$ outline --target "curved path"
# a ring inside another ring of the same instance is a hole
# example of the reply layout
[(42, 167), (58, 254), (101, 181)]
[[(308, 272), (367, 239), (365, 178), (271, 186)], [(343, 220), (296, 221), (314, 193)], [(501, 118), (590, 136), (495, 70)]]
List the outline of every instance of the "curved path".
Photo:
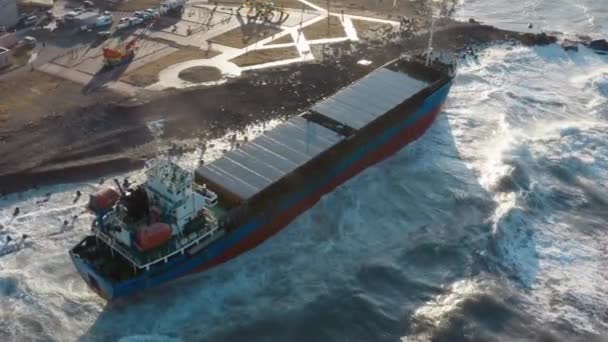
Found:
[[(297, 0), (318, 11), (319, 15), (303, 22), (296, 26), (281, 26), (281, 32), (265, 39), (259, 41), (252, 45), (241, 49), (229, 48), (221, 48), (222, 54), (209, 59), (200, 59), (183, 62), (168, 67), (159, 73), (159, 81), (146, 88), (152, 90), (161, 90), (169, 88), (186, 88), (196, 86), (212, 86), (226, 82), (228, 77), (239, 77), (243, 71), (277, 66), (314, 60), (314, 57), (310, 49), (312, 44), (330, 44), (350, 40), (354, 41), (358, 40), (357, 33), (352, 23), (352, 19), (364, 20), (391, 24), (395, 26), (400, 24), (394, 21), (359, 16), (334, 13), (329, 13), (320, 7), (305, 0)], [(292, 46), (298, 50), (300, 56), (296, 58), (243, 67), (240, 67), (229, 61), (234, 58), (250, 51)], [(341, 21), (346, 34), (345, 37), (322, 39), (308, 41), (302, 33), (302, 28), (325, 19), (330, 15), (337, 16)], [(179, 73), (187, 69), (201, 66), (214, 67), (220, 70), (224, 76), (221, 80), (208, 82), (196, 83), (189, 82), (179, 78)], [(285, 35), (291, 35), (295, 43), (265, 45)]]
[[(213, 58), (214, 59), (198, 59), (175, 64), (163, 70), (159, 74), (159, 82), (149, 86), (148, 89), (155, 90), (160, 90), (168, 88), (185, 88), (195, 86), (211, 86), (225, 83), (228, 77), (237, 77), (241, 75), (241, 68), (235, 64), (225, 60)], [(194, 83), (184, 80), (179, 77), (179, 74), (183, 71), (193, 67), (202, 67), (200, 66), (218, 68), (224, 77), (217, 81), (213, 81), (198, 83)]]

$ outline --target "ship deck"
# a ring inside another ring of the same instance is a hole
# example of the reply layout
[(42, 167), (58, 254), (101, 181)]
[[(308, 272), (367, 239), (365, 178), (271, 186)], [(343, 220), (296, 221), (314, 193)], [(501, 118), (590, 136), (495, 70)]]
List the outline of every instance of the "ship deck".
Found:
[[(197, 171), (198, 181), (209, 185), (213, 191), (238, 204), (246, 202), (310, 162), (381, 118), (387, 113), (413, 98), (424, 98), (426, 91), (446, 77), (446, 71), (440, 68), (426, 67), (422, 64), (402, 59), (389, 63), (314, 105), (303, 113), (277, 126), (258, 137), (212, 162), (202, 166)], [(319, 176), (310, 173), (310, 177)]]
[(210, 209), (206, 209), (206, 223), (194, 221), (190, 224), (198, 225), (200, 228), (193, 231), (186, 236), (175, 236), (169, 240), (166, 244), (154, 249), (146, 251), (141, 251), (134, 247), (128, 248), (101, 230), (95, 229), (94, 231), (97, 237), (125, 258), (135, 266), (140, 269), (149, 269), (149, 267), (160, 262), (165, 262), (170, 258), (176, 255), (184, 253), (188, 248), (205, 242), (211, 237), (219, 232), (219, 226), (216, 217), (222, 217), (225, 213), (225, 209), (218, 205)]

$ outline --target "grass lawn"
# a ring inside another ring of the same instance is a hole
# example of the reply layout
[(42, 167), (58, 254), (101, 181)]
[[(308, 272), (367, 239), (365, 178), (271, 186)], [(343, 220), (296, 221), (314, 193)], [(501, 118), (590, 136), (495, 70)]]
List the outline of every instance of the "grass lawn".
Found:
[(251, 51), (235, 58), (230, 61), (242, 67), (272, 62), (300, 57), (298, 50), (294, 47), (285, 47), (283, 48), (267, 49)]
[(186, 47), (169, 54), (155, 61), (146, 64), (124, 75), (120, 80), (136, 86), (144, 87), (158, 82), (158, 75), (160, 71), (172, 65), (191, 60), (200, 59), (207, 59), (216, 56), (221, 53), (213, 50), (207, 51), (192, 47)]
[(313, 24), (303, 28), (304, 37), (308, 40), (314, 40), (327, 38), (331, 38), (346, 37), (346, 34), (340, 20), (337, 16), (329, 16), (329, 25), (328, 23), (328, 19), (324, 19)]

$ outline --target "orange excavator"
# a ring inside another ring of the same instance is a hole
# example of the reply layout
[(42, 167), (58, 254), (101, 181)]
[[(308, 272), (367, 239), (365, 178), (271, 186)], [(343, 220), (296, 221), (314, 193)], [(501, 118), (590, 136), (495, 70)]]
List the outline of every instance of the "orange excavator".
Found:
[(117, 46), (111, 48), (109, 47), (104, 47), (102, 51), (104, 60), (104, 65), (106, 68), (110, 68), (118, 66), (129, 63), (134, 59), (136, 51), (139, 48), (138, 43), (147, 33), (154, 24), (154, 20), (144, 29), (131, 40), (125, 43), (124, 45), (120, 44)]
[(138, 40), (136, 36), (136, 38), (127, 43), (123, 46), (118, 46), (113, 48), (105, 47), (103, 49), (104, 66), (108, 67), (113, 67), (128, 63), (129, 63), (133, 60), (137, 46), (136, 44)]

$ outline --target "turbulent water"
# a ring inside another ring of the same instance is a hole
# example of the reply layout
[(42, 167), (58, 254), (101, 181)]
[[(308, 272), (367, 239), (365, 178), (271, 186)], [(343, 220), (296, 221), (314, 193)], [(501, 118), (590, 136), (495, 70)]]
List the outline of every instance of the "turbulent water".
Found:
[[(66, 251), (86, 233), (90, 217), (82, 209), (85, 199), (74, 199), (76, 188), (86, 193), (98, 187), (98, 182), (51, 187), (3, 198), (0, 207), (0, 341), (58, 340), (111, 341), (271, 340), (284, 341), (490, 341), (495, 340), (604, 341), (608, 335), (608, 91), (608, 59), (583, 48), (579, 53), (565, 53), (557, 45), (545, 47), (494, 45), (479, 52), (479, 59), (462, 60), (459, 73), (443, 114), (423, 138), (385, 162), (368, 170), (329, 195), (278, 235), (247, 254), (203, 274), (186, 278), (131, 300), (108, 305), (87, 289), (70, 263)], [(484, 1), (465, 2), (457, 15), (490, 22), (533, 23), (569, 33), (608, 37), (608, 17), (605, 1)], [(22, 210), (16, 218), (12, 216), (15, 205)]]

